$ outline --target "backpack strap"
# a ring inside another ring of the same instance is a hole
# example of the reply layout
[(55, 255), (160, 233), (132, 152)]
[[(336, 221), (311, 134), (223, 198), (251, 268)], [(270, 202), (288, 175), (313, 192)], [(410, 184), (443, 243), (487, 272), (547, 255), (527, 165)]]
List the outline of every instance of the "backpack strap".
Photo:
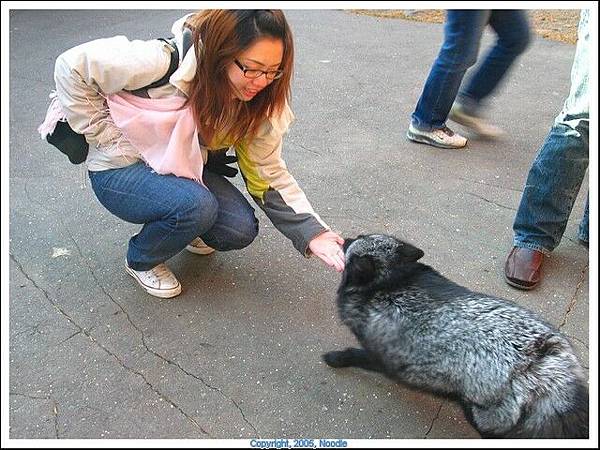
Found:
[(163, 77), (156, 81), (140, 89), (146, 90), (157, 87), (167, 84), (169, 80), (171, 75), (176, 71), (179, 65), (179, 52), (176, 45), (174, 38), (169, 39), (159, 38), (158, 40), (162, 41), (168, 44), (171, 48), (171, 55), (170, 64), (168, 70)]
[[(168, 83), (171, 76), (179, 67), (179, 51), (176, 44), (176, 40), (174, 37), (169, 39), (161, 38), (157, 39), (168, 44), (171, 49), (171, 58), (169, 68), (163, 77), (156, 81), (148, 85), (138, 89), (130, 91), (132, 93), (139, 96), (148, 98), (147, 90), (165, 85)], [(184, 58), (185, 55), (192, 45), (192, 32), (189, 28), (185, 27), (183, 31), (183, 36), (182, 47)]]

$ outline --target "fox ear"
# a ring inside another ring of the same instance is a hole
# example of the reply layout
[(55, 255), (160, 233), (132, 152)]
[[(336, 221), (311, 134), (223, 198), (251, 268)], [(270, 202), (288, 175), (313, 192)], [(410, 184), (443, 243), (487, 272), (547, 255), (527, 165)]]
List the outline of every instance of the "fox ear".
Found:
[(346, 266), (345, 271), (345, 281), (348, 285), (355, 286), (359, 286), (367, 284), (375, 278), (377, 269), (375, 260), (369, 256), (353, 256)]
[(407, 243), (403, 243), (399, 248), (398, 252), (399, 252), (400, 257), (403, 261), (410, 262), (415, 262), (424, 256), (424, 252), (420, 249), (412, 245)]

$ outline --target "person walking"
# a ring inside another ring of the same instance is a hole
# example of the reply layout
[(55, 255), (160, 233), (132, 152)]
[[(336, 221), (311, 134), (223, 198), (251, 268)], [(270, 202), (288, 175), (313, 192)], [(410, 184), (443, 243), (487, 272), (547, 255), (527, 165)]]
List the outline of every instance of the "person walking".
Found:
[[(578, 40), (574, 60), (571, 71), (571, 86), (569, 95), (561, 111), (555, 119), (550, 131), (535, 158), (530, 169), (513, 225), (514, 237), (513, 246), (505, 262), (505, 279), (508, 284), (519, 289), (528, 290), (535, 288), (541, 282), (543, 261), (560, 243), (587, 170), (589, 159), (589, 69), (591, 56), (590, 43), (589, 10), (582, 10), (578, 30)], [(578, 241), (587, 248), (589, 244), (589, 191), (583, 215), (578, 230)]]
[[(502, 134), (501, 130), (485, 120), (482, 113), (485, 101), (505, 77), (519, 55), (523, 53), (530, 41), (530, 31), (526, 12), (519, 10), (447, 10), (444, 30), (444, 42), (425, 83), (422, 93), (412, 114), (407, 136), (409, 140), (438, 147), (451, 149), (464, 147), (467, 143), (467, 139), (451, 130), (447, 125), (447, 120), (450, 119), (467, 127), (480, 136), (494, 138)], [(497, 35), (497, 40), (473, 74), (460, 88), (466, 71), (476, 63), (483, 31), (489, 24)]]

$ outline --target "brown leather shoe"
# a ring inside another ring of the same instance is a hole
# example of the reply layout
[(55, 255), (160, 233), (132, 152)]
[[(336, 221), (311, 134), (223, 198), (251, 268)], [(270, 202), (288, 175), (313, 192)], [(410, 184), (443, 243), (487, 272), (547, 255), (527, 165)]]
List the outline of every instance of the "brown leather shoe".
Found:
[(505, 265), (505, 279), (508, 284), (519, 289), (526, 290), (530, 290), (536, 287), (539, 283), (541, 279), (541, 266), (543, 262), (544, 256), (542, 252), (532, 249), (517, 247), (513, 247), (506, 260)]

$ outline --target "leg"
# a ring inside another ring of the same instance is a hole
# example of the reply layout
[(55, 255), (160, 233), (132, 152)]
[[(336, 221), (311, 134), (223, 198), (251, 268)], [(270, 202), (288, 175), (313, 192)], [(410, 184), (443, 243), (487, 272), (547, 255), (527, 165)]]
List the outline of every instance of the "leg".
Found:
[(470, 418), (479, 432), (483, 437), (494, 438), (498, 438), (509, 432), (518, 422), (521, 415), (521, 409), (522, 405), (518, 404), (514, 399), (507, 398), (499, 404), (492, 405), (488, 408), (472, 405), (468, 408)]
[(204, 171), (203, 180), (205, 184), (216, 199), (218, 206), (217, 217), (212, 227), (200, 235), (203, 241), (212, 248), (221, 251), (240, 249), (249, 246), (258, 235), (258, 221), (255, 216), (254, 210), (239, 190), (222, 176), (209, 171)]
[(530, 33), (526, 11), (502, 10), (492, 10), (489, 22), (497, 35), (497, 40), (475, 72), (461, 90), (458, 100), (468, 114), (475, 115), (480, 104), (499, 84), (518, 56), (524, 52), (530, 41)]
[(127, 256), (128, 266), (137, 271), (147, 271), (164, 262), (182, 250), (194, 238), (212, 228), (217, 217), (217, 202), (214, 196), (203, 186), (195, 181), (170, 175), (159, 175), (146, 165), (140, 162), (123, 168), (89, 173), (92, 187), (99, 201), (113, 214), (129, 223), (144, 224), (139, 233), (130, 239)]
[(330, 366), (335, 368), (348, 367), (356, 367), (385, 374), (385, 371), (380, 362), (375, 359), (364, 349), (352, 348), (348, 348), (342, 351), (334, 351), (328, 352), (322, 355), (323, 360)]
[(589, 192), (586, 201), (585, 210), (579, 227), (578, 234), (578, 238), (581, 243), (587, 246), (589, 245)]
[(530, 170), (513, 226), (514, 234), (514, 245), (540, 251), (547, 254), (559, 244), (567, 224), (574, 203), (584, 178), (588, 163), (588, 145), (589, 121), (581, 120), (575, 130), (561, 122), (556, 122), (538, 153)]
[(489, 18), (490, 11), (480, 10), (448, 10), (444, 30), (444, 43), (434, 63), (412, 117), (412, 125), (419, 130), (428, 131), (444, 127), (451, 107), (454, 101), (466, 70), (475, 63), (483, 30)]

